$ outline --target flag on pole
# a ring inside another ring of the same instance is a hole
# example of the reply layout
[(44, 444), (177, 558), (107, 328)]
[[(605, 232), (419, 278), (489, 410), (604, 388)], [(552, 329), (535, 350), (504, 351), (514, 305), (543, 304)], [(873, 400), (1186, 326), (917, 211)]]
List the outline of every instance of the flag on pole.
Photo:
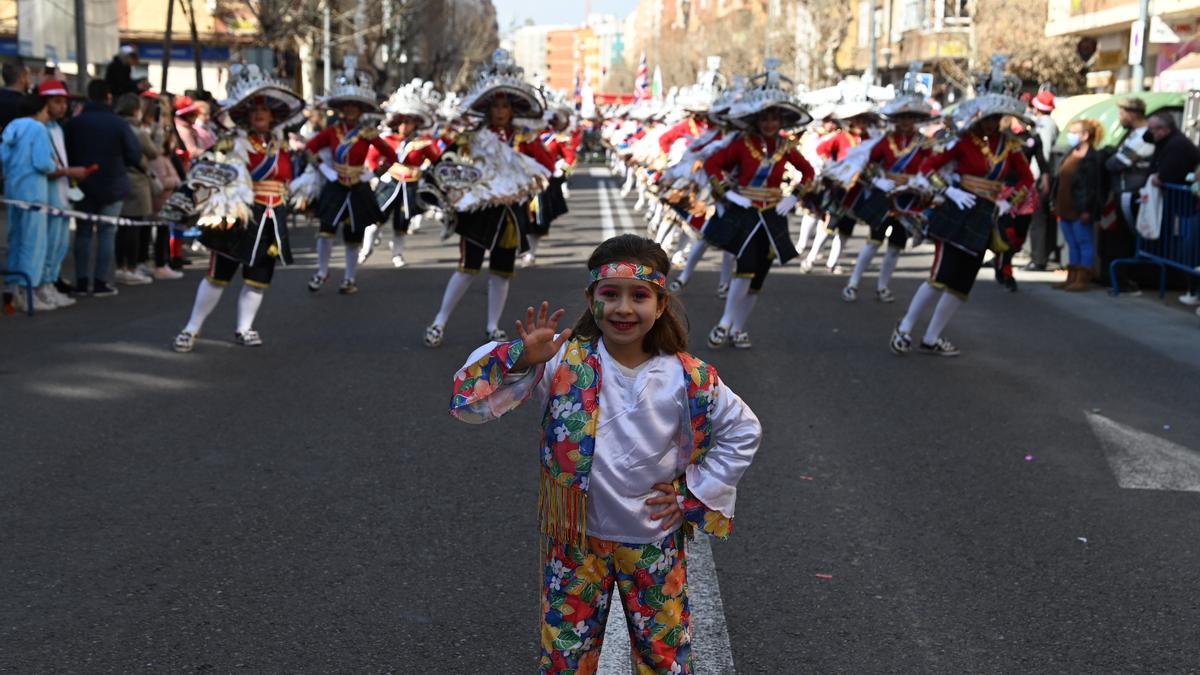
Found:
[(656, 65), (654, 72), (653, 81), (651, 89), (651, 93), (654, 99), (661, 100), (663, 93), (663, 81), (660, 67)]
[(648, 65), (644, 51), (641, 55), (636, 75), (635, 83), (634, 100), (636, 102), (646, 99), (650, 96), (650, 89)]

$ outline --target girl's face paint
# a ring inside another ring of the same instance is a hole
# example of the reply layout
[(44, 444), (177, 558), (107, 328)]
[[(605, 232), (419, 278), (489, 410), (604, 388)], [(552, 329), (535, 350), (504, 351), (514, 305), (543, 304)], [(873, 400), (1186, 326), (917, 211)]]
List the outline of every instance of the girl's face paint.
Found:
[(624, 345), (641, 344), (641, 340), (650, 330), (665, 308), (665, 296), (660, 296), (649, 282), (633, 279), (603, 279), (598, 282), (590, 295), (593, 316), (606, 342), (612, 345)]

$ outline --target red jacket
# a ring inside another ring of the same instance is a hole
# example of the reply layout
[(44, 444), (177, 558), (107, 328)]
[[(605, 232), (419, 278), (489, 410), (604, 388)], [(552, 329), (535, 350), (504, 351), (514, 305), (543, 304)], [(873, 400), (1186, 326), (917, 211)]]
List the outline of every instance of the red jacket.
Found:
[(850, 149), (859, 145), (863, 142), (863, 138), (848, 131), (844, 130), (833, 134), (821, 141), (816, 148), (816, 152), (823, 158), (830, 161), (836, 161), (842, 159)]
[[(905, 135), (892, 131), (872, 147), (870, 158), (870, 162), (879, 165), (885, 172), (914, 175), (921, 171), (922, 164), (931, 154), (931, 150), (921, 145), (926, 141), (925, 137), (916, 133)], [(896, 165), (902, 161), (907, 162), (901, 167)]]
[(291, 159), (284, 142), (269, 136), (264, 137), (253, 133), (247, 136), (251, 146), (248, 156), (247, 170), (250, 174), (253, 182), (256, 202), (269, 206), (279, 206), (286, 198), (287, 185), (293, 178)]
[(986, 178), (1007, 183), (1010, 176), (1015, 175), (1017, 188), (1033, 189), (1034, 179), (1022, 150), (1022, 144), (1014, 138), (1003, 134), (994, 139), (986, 139), (974, 132), (967, 132), (961, 136), (953, 146), (941, 152), (928, 156), (922, 163), (920, 172), (927, 175), (952, 162), (957, 162), (957, 169), (959, 174)]
[[(426, 161), (434, 163), (440, 159), (442, 153), (441, 146), (435, 139), (425, 135), (416, 135), (407, 139), (401, 139), (397, 134), (381, 138), (392, 149), (397, 159), (396, 163), (405, 166), (410, 171), (401, 171), (406, 176), (412, 176), (406, 180), (416, 180), (420, 175), (420, 170)], [(375, 171), (382, 165), (386, 163), (386, 157), (373, 145), (369, 150), (366, 157), (366, 165), (370, 170)]]
[[(757, 134), (748, 134), (734, 140), (706, 160), (705, 171), (712, 178), (727, 176), (736, 170), (738, 185), (744, 187), (753, 183), (753, 187), (779, 187), (784, 177), (786, 166), (790, 164), (802, 173), (804, 182), (810, 181), (814, 175), (814, 170), (792, 143), (780, 136), (765, 138)], [(760, 174), (760, 167), (766, 170), (765, 177)], [(768, 162), (772, 162), (768, 170), (764, 164)]]
[(689, 145), (694, 140), (704, 134), (708, 128), (708, 123), (704, 120), (697, 121), (691, 117), (676, 124), (659, 137), (660, 150), (664, 153), (669, 153), (675, 142), (680, 139), (686, 139)]
[(339, 158), (339, 151), (345, 138), (356, 130), (350, 127), (343, 122), (339, 122), (324, 129), (307, 142), (306, 149), (310, 152), (315, 153), (324, 148), (329, 148), (334, 154), (334, 163), (354, 167), (362, 166), (366, 160), (369, 149), (373, 147), (389, 162), (397, 161), (396, 153), (378, 134), (378, 129), (362, 127), (357, 127), (357, 136), (345, 151), (344, 157)]

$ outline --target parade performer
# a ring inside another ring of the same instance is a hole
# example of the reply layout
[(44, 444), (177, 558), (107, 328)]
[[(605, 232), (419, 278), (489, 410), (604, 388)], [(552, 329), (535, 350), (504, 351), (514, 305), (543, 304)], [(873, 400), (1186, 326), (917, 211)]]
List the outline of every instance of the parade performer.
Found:
[(528, 309), (515, 342), (491, 342), (472, 353), (455, 377), (451, 414), (465, 423), (493, 421), (530, 399), (543, 412), (539, 520), (542, 538), (541, 673), (596, 673), (612, 598), (618, 595), (628, 623), (638, 673), (693, 673), (685, 540), (697, 531), (723, 539), (732, 532), (737, 485), (761, 443), (761, 425), (747, 405), (721, 381), (715, 368), (687, 353), (687, 332), (681, 310), (665, 290), (668, 256), (656, 243), (635, 235), (622, 235), (603, 242), (589, 257), (588, 305), (573, 328), (556, 333), (563, 309), (550, 314), (548, 304)]
[[(375, 191), (378, 203), (385, 217), (391, 215), (393, 223), (393, 236), (390, 244), (393, 266), (398, 268), (406, 265), (403, 255), (407, 236), (424, 209), (423, 203), (418, 196), (418, 186), (424, 171), (439, 160), (444, 146), (439, 140), (423, 132), (434, 125), (436, 108), (439, 100), (430, 83), (425, 83), (418, 79), (397, 90), (382, 107), (388, 116), (385, 125), (387, 129), (382, 138), (395, 153), (398, 160), (380, 172), (387, 159), (373, 145), (367, 153), (366, 163), (370, 170), (381, 174)], [(372, 224), (366, 228), (363, 246), (359, 254), (359, 264), (365, 263), (373, 251), (380, 225)]]
[[(816, 151), (827, 163), (832, 164), (845, 160), (849, 152), (871, 138), (871, 131), (875, 122), (875, 106), (870, 100), (858, 99), (845, 102), (838, 106), (834, 115), (842, 127), (839, 132), (830, 136), (817, 146)], [(848, 210), (858, 197), (859, 190), (849, 184), (839, 207), (832, 212), (826, 228), (818, 230), (812, 246), (801, 265), (802, 272), (809, 272), (813, 267), (827, 238), (834, 237), (825, 266), (830, 275), (842, 273), (838, 263), (843, 248), (853, 232), (856, 220)]]
[(445, 325), (476, 274), (480, 273), (485, 255), (489, 258), (488, 304), (485, 330), (489, 340), (504, 341), (507, 336), (498, 326), (505, 304), (518, 253), (528, 250), (529, 201), (547, 185), (555, 164), (534, 132), (513, 125), (514, 116), (540, 119), (544, 105), (537, 93), (523, 78), (523, 70), (516, 65), (506, 50), (496, 50), (491, 64), (482, 69), (475, 84), (460, 105), (465, 114), (481, 119), (480, 125), (457, 136), (453, 154), (453, 161), (464, 159), (470, 163), (469, 171), (479, 176), (469, 187), (464, 186), (463, 196), (452, 200), (456, 221), (455, 230), (460, 236), (458, 269), (448, 282), (438, 314), (425, 330), (424, 342), (427, 347), (439, 347), (443, 342)]
[[(208, 202), (195, 204), (201, 213), (201, 242), (211, 250), (207, 276), (200, 283), (188, 323), (175, 339), (173, 347), (176, 352), (191, 352), (206, 319), (216, 306), (225, 288), (241, 268), (243, 285), (239, 294), (235, 343), (249, 347), (262, 346), (262, 340), (253, 325), (277, 263), (290, 264), (292, 258), (288, 234), (288, 184), (292, 177), (292, 164), (281, 128), (294, 120), (303, 108), (303, 100), (284, 84), (263, 75), (255, 65), (230, 67), (229, 97), (220, 106), (238, 127), (234, 135), (220, 139), (216, 147), (218, 157), (237, 170), (239, 183), (249, 183), (248, 190), (232, 187), (229, 200), (219, 193), (209, 196)], [(192, 171), (204, 171), (203, 166), (195, 162)], [(201, 191), (193, 193), (193, 198), (205, 194)]]
[(355, 278), (359, 250), (368, 226), (382, 222), (384, 218), (369, 184), (373, 174), (364, 168), (369, 148), (374, 147), (384, 159), (379, 169), (384, 170), (397, 159), (396, 153), (363, 118), (364, 112), (377, 112), (379, 108), (370, 79), (366, 74), (355, 70), (355, 60), (348, 56), (345, 69), (323, 104), (338, 112), (340, 119), (308, 141), (306, 147), (327, 182), (321, 190), (317, 208), (320, 224), (317, 242), (318, 270), (309, 281), (308, 287), (311, 292), (319, 291), (327, 279), (333, 247), (333, 240), (341, 229), (345, 250), (345, 271), (338, 293), (347, 295), (357, 293), (358, 289)]
[[(912, 333), (923, 312), (929, 305), (935, 305), (934, 312), (919, 346), (920, 353), (956, 357), (960, 352), (942, 333), (953, 315), (969, 295), (982, 263), (984, 251), (991, 248), (998, 253), (1005, 249), (996, 229), (997, 218), (1009, 213), (1034, 188), (1034, 179), (1022, 150), (1022, 143), (1003, 131), (1000, 124), (1005, 114), (1025, 120), (1026, 106), (1015, 96), (1021, 83), (1016, 77), (1004, 75), (1005, 56), (993, 56), (991, 76), (977, 88), (983, 94), (965, 102), (955, 111), (953, 122), (960, 136), (922, 162), (921, 173), (910, 182), (943, 188), (943, 201), (930, 212), (926, 234), (935, 241), (935, 256), (929, 279), (920, 286), (907, 311), (892, 333), (889, 347), (898, 355), (912, 351)], [(948, 180), (937, 171), (953, 168), (958, 172)]]
[(524, 253), (521, 260), (522, 267), (529, 267), (535, 264), (537, 252), (542, 238), (548, 234), (552, 223), (557, 219), (568, 212), (566, 183), (569, 173), (576, 161), (575, 145), (568, 129), (570, 125), (570, 110), (563, 102), (549, 109), (545, 112), (547, 128), (539, 134), (539, 139), (553, 163), (552, 175), (547, 186), (531, 204), (533, 212), (530, 219), (529, 250)]
[(871, 147), (866, 174), (869, 183), (864, 200), (875, 204), (864, 219), (870, 230), (868, 240), (857, 258), (853, 272), (841, 295), (846, 302), (854, 302), (857, 298), (859, 283), (878, 250), (886, 241), (888, 245), (881, 266), (876, 288), (876, 299), (883, 303), (893, 303), (895, 298), (888, 285), (908, 240), (908, 233), (891, 207), (891, 193), (906, 183), (909, 177), (919, 172), (924, 161), (930, 154), (931, 142), (917, 130), (916, 126), (931, 119), (932, 108), (915, 89), (921, 64), (913, 63), (906, 78), (901, 94), (883, 107), (880, 112), (890, 123), (893, 128)]
[[(840, 128), (834, 117), (835, 106), (831, 104), (823, 104), (811, 109), (814, 122), (809, 125), (801, 137), (800, 152), (813, 168), (817, 175), (821, 175), (826, 159), (816, 150), (828, 140), (840, 132)], [(814, 199), (809, 200), (808, 204), (802, 203), (802, 215), (799, 234), (796, 244), (797, 251), (802, 255), (807, 251), (811, 237), (819, 224), (823, 225), (828, 215), (820, 206), (819, 195), (814, 195)]]
[(758, 83), (747, 91), (732, 107), (729, 115), (749, 130), (741, 137), (710, 157), (703, 166), (711, 180), (718, 181), (736, 172), (736, 188), (723, 193), (724, 212), (713, 217), (704, 228), (704, 239), (737, 257), (736, 270), (720, 321), (709, 333), (708, 342), (712, 348), (721, 347), (731, 340), (734, 347), (746, 349), (752, 345), (745, 327), (774, 259), (784, 264), (797, 255), (788, 228), (788, 216), (799, 201), (796, 192), (785, 196), (781, 187), (788, 164), (800, 172), (803, 184), (813, 179), (813, 170), (796, 148), (795, 141), (782, 133), (784, 129), (800, 127), (812, 120), (795, 98), (783, 88), (783, 82), (790, 82), (778, 73), (776, 60), (770, 59), (766, 72), (756, 77)]
[[(707, 175), (703, 170), (703, 162), (716, 153), (738, 139), (740, 133), (728, 116), (730, 109), (745, 90), (744, 79), (738, 76), (730, 87), (720, 92), (708, 111), (709, 127), (707, 132), (689, 144), (683, 156), (665, 172), (664, 179), (680, 189), (694, 185), (699, 191), (691, 197), (700, 204), (693, 205), (692, 212), (699, 211), (698, 206), (707, 206), (706, 192), (711, 199), (711, 191)], [(668, 289), (676, 294), (686, 286), (699, 263), (710, 246), (702, 237), (694, 242), (688, 253), (684, 269), (670, 283)], [(723, 299), (727, 296), (737, 257), (728, 252), (722, 250), (722, 262), (716, 297)], [(691, 215), (689, 223), (701, 232), (708, 219), (709, 209), (705, 207), (703, 216)]]

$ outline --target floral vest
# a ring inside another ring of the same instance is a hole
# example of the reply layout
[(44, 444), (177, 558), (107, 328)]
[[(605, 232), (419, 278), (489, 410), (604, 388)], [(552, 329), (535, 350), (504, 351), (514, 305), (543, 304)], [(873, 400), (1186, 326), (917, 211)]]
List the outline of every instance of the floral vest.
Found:
[[(563, 360), (553, 375), (547, 407), (542, 423), (541, 461), (542, 467), (538, 512), (541, 531), (556, 541), (584, 546), (587, 538), (587, 498), (599, 417), (599, 397), (602, 378), (601, 360), (594, 340), (573, 339), (568, 342)], [(692, 435), (694, 445), (690, 462), (693, 466), (703, 461), (713, 443), (712, 428), (709, 416), (715, 403), (714, 389), (718, 381), (717, 371), (711, 366), (684, 351), (678, 355), (687, 389)], [(685, 524), (686, 531), (691, 535), (693, 522)]]

